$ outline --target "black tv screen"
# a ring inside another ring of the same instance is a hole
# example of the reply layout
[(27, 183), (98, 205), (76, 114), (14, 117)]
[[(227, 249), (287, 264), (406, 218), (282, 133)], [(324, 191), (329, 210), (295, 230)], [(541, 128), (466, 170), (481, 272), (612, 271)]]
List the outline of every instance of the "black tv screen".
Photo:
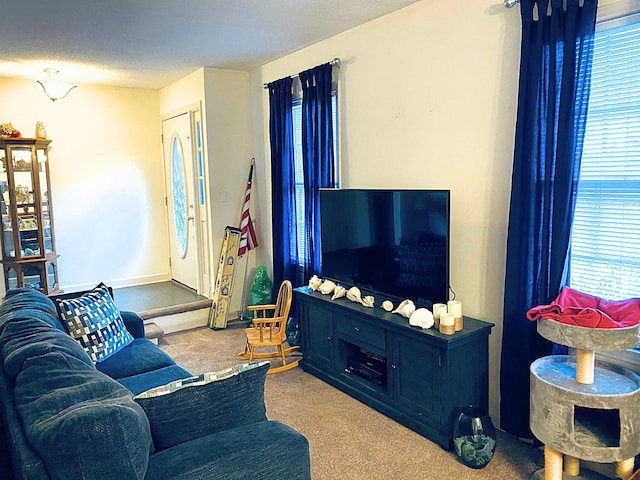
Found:
[(320, 189), (322, 271), (321, 278), (330, 279), (346, 287), (357, 286), (365, 294), (370, 293), (376, 296), (376, 305), (380, 305), (385, 296), (401, 300), (410, 299), (418, 305), (428, 306), (432, 303), (446, 302), (449, 297), (449, 243), (450, 221), (450, 190), (376, 190), (354, 189)]

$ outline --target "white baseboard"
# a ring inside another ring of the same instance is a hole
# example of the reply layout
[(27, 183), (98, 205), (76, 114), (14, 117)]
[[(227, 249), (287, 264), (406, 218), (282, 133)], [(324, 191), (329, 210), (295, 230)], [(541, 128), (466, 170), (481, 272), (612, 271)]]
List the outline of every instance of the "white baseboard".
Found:
[[(162, 273), (160, 274), (156, 274), (136, 277), (102, 280), (103, 283), (111, 287), (115, 288), (135, 286), (169, 281), (170, 279), (168, 273)], [(61, 289), (66, 292), (72, 292), (89, 290), (95, 287), (101, 281), (95, 281), (88, 283), (81, 283), (66, 285), (61, 285)]]

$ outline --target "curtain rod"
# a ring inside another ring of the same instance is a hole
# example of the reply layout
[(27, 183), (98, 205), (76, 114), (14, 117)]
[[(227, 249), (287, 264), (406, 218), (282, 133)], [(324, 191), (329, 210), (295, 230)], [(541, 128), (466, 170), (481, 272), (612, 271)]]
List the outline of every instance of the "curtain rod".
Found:
[[(334, 58), (332, 61), (328, 62), (331, 65), (340, 68), (340, 59), (338, 58)], [(264, 89), (267, 89), (269, 84), (268, 83), (264, 83), (263, 86)], [(297, 75), (292, 75), (289, 77), (293, 78), (296, 78), (300, 75), (295, 74)]]

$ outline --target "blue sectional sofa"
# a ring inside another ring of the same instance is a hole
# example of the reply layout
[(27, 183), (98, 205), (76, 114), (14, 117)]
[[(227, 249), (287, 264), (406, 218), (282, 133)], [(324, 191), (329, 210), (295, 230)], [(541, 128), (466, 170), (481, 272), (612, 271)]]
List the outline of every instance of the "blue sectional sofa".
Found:
[(62, 479), (81, 478), (86, 480), (169, 479), (310, 479), (309, 447), (306, 438), (286, 425), (267, 419), (264, 401), (264, 385), (268, 363), (232, 367), (222, 375), (194, 378), (151, 341), (145, 339), (143, 321), (133, 312), (119, 312), (128, 333), (126, 344), (99, 363), (70, 334), (52, 300), (34, 289), (9, 290), (0, 308), (0, 421), (3, 435), (0, 451), (5, 453), (4, 463), (9, 472), (0, 478), (30, 479)]

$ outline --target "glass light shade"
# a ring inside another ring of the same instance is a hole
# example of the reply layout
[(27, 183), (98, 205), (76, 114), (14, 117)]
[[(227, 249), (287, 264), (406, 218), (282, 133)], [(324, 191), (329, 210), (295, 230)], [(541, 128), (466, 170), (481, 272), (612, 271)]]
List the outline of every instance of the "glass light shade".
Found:
[(59, 70), (51, 69), (44, 69), (48, 76), (46, 80), (42, 81), (38, 80), (37, 82), (42, 88), (44, 92), (51, 101), (55, 101), (64, 98), (75, 87), (77, 86), (66, 83), (58, 82), (53, 79), (53, 76), (57, 74)]

